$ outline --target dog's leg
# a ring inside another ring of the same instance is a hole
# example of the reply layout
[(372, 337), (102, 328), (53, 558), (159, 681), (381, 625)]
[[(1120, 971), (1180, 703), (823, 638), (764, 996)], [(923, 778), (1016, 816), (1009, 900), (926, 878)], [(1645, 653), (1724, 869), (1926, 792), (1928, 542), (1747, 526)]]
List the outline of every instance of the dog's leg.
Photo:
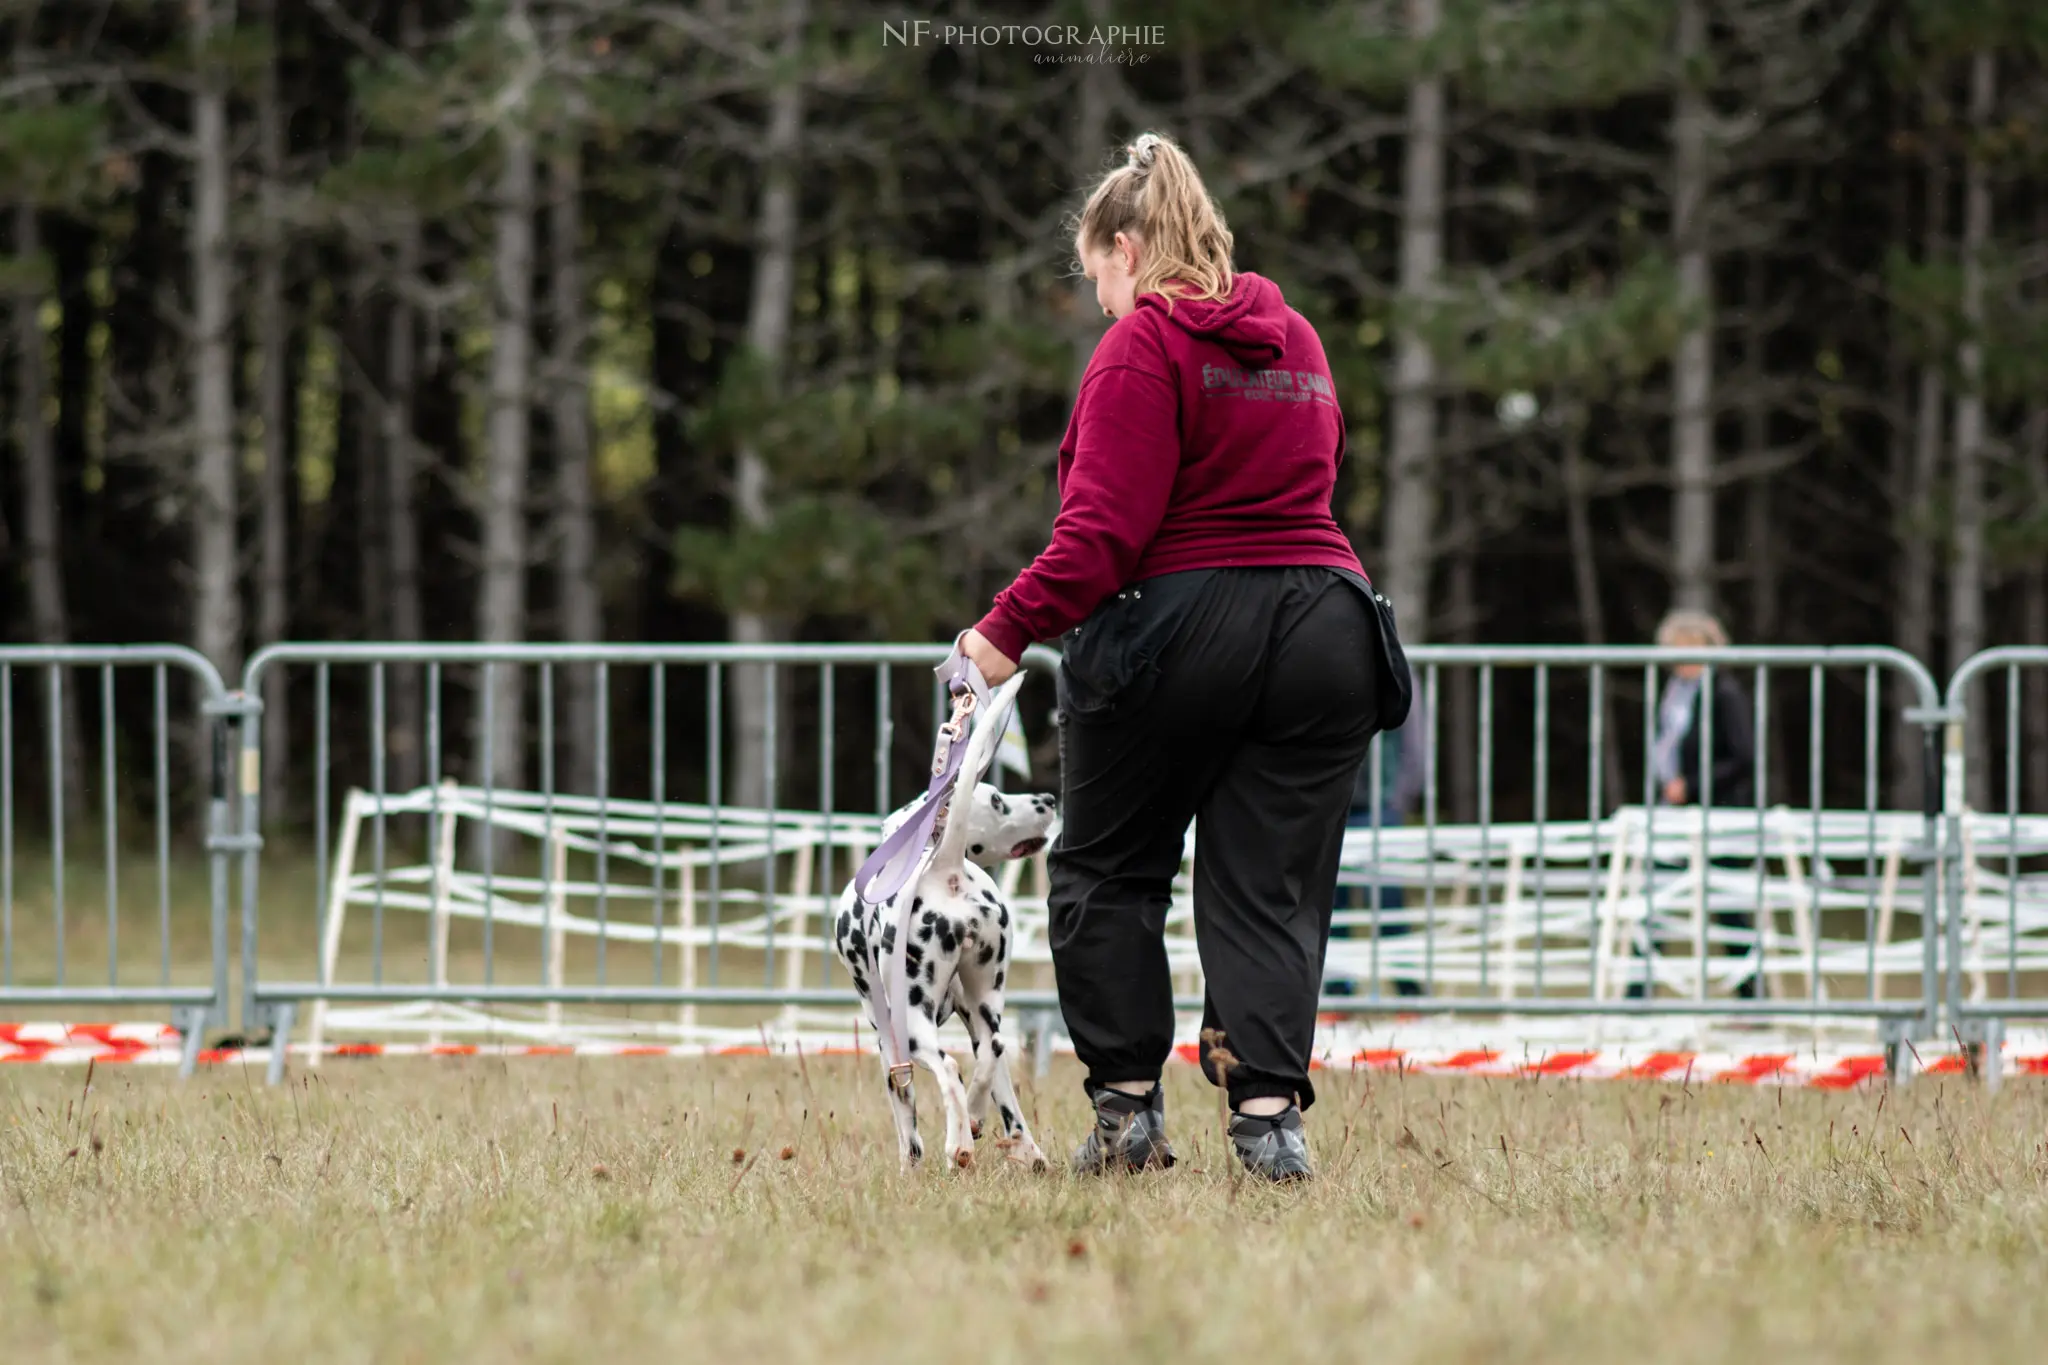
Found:
[(900, 1165), (907, 1170), (922, 1161), (923, 1147), (917, 1130), (914, 1092), (910, 1077), (906, 1074), (903, 1078), (900, 1090), (892, 1078), (885, 1058), (883, 1062), (885, 1083), (897, 1134)]
[(955, 987), (961, 995), (960, 1013), (974, 1047), (975, 1065), (967, 1090), (967, 1102), (974, 1137), (978, 1140), (984, 1128), (991, 1088), (996, 1069), (997, 1057), (992, 1045), (993, 1033), (981, 1008), (986, 996), (970, 987), (964, 972)]
[[(1008, 1159), (1036, 1170), (1046, 1169), (1048, 1161), (1029, 1131), (1012, 1080), (1009, 1063), (1010, 1045), (1003, 1033), (1003, 994), (995, 989), (985, 996), (976, 1009), (977, 1022), (987, 1031), (988, 1092), (994, 1097), (1003, 1132), (1001, 1143)], [(978, 1054), (977, 1081), (980, 1081), (981, 1059)]]
[(946, 1152), (948, 1163), (960, 1169), (973, 1164), (973, 1146), (966, 1091), (955, 1063), (944, 1053), (936, 1024), (922, 1010), (912, 1010), (909, 1020), (912, 1057), (930, 1071), (937, 1083), (946, 1117)]

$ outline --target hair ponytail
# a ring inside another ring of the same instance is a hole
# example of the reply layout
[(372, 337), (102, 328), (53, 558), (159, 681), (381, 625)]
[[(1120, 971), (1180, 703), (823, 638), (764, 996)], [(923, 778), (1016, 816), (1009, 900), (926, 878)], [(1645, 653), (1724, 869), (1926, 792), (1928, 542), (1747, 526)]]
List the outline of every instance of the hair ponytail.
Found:
[[(1230, 297), (1235, 279), (1232, 258), (1234, 239), (1190, 158), (1168, 137), (1147, 131), (1128, 145), (1126, 164), (1108, 173), (1091, 193), (1075, 230), (1083, 246), (1093, 250), (1108, 249), (1120, 232), (1143, 240), (1144, 253), (1135, 287), (1138, 294), (1157, 293), (1171, 306), (1175, 297), (1220, 300)], [(1175, 292), (1163, 288), (1167, 281), (1178, 282)]]

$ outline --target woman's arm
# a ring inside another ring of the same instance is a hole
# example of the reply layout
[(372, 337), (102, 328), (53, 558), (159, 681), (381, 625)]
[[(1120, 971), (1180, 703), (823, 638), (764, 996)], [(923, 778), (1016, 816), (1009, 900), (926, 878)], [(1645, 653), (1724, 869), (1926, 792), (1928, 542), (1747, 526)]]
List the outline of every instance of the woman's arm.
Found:
[(1034, 642), (1053, 639), (1083, 621), (1101, 602), (1126, 584), (1161, 522), (1179, 467), (1178, 397), (1162, 362), (1159, 369), (1124, 362), (1102, 366), (1085, 380), (1077, 403), (1073, 457), (1048, 547), (994, 601), (993, 609), (973, 628), (1008, 659), (1015, 660)]

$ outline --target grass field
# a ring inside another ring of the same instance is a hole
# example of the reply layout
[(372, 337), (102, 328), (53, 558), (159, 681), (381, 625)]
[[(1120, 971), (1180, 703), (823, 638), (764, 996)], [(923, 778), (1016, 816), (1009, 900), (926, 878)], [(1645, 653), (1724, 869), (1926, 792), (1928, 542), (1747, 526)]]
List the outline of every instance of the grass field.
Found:
[[(184, 1085), (155, 1072), (26, 1068), (0, 1072), (0, 1341), (9, 1362), (157, 1359), (411, 1361), (1065, 1360), (1278, 1361), (1805, 1361), (2038, 1361), (2048, 1324), (2038, 1286), (2048, 1244), (2048, 1104), (2041, 1089), (1920, 1082), (1895, 1092), (1828, 1093), (1616, 1083), (1441, 1081), (1330, 1074), (1309, 1123), (1323, 1178), (1296, 1191), (1239, 1182), (1221, 1147), (1214, 1096), (1189, 1068), (1173, 1070), (1169, 1103), (1183, 1165), (1143, 1179), (1090, 1182), (1003, 1166), (899, 1175), (876, 1069), (857, 1060), (563, 1061), (331, 1064), (276, 1091), (231, 1067)], [(1026, 1100), (1047, 1149), (1064, 1153), (1086, 1122), (1075, 1070), (1064, 1062)]]

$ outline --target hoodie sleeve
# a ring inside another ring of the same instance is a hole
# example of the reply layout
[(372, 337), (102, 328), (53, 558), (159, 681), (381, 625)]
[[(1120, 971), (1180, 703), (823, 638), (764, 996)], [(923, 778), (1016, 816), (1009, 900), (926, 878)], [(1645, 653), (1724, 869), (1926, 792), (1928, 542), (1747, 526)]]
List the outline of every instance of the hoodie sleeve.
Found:
[(1077, 400), (1073, 456), (1049, 545), (995, 601), (976, 629), (1007, 657), (1016, 661), (1031, 643), (1054, 639), (1081, 622), (1105, 599), (1125, 585), (1161, 523), (1179, 469), (1178, 396), (1161, 357), (1156, 368), (1139, 355), (1135, 338), (1087, 375)]

